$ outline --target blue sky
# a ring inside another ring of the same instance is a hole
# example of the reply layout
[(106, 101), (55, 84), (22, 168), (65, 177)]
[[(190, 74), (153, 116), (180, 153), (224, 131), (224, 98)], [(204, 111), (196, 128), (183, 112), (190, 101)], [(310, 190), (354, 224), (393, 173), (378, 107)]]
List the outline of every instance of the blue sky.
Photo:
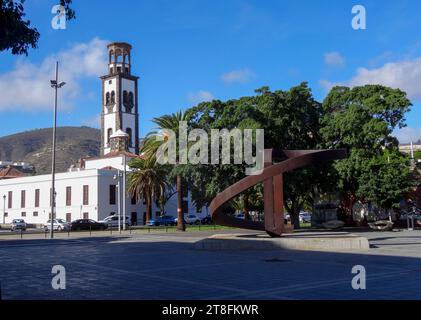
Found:
[[(401, 88), (407, 92), (415, 105), (407, 117), (408, 128), (397, 134), (403, 140), (421, 138), (421, 6), (418, 0), (389, 1), (305, 0), (298, 1), (188, 0), (169, 1), (159, 0), (142, 1), (126, 0), (113, 1), (105, 0), (74, 1), (77, 19), (67, 23), (67, 30), (54, 30), (51, 26), (53, 0), (27, 0), (25, 6), (28, 17), (41, 34), (38, 50), (30, 50), (28, 57), (16, 57), (7, 52), (0, 53), (0, 90), (3, 96), (0, 100), (0, 117), (7, 120), (0, 127), (0, 136), (31, 129), (51, 126), (53, 93), (48, 81), (53, 75), (53, 61), (60, 58), (63, 80), (68, 83), (60, 94), (59, 125), (81, 125), (98, 126), (101, 84), (98, 77), (106, 72), (105, 55), (107, 41), (125, 41), (133, 44), (132, 73), (139, 75), (140, 135), (145, 135), (152, 127), (151, 118), (190, 107), (200, 101), (215, 98), (223, 100), (253, 94), (254, 89), (267, 85), (274, 89), (287, 89), (303, 81), (308, 81), (316, 98), (322, 101), (330, 86), (337, 83), (351, 85), (375, 82)], [(351, 28), (352, 8), (356, 4), (364, 5), (367, 13), (367, 30), (355, 30)]]

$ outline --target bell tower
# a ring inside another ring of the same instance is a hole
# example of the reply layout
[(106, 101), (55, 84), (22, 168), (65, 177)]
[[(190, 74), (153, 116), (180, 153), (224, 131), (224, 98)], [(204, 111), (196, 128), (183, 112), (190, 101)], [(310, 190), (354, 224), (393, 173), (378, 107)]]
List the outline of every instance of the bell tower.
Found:
[(127, 136), (126, 151), (136, 154), (139, 154), (139, 142), (138, 105), (138, 77), (131, 74), (131, 52), (132, 48), (130, 44), (121, 42), (115, 42), (107, 45), (108, 53), (108, 74), (101, 77), (102, 83), (102, 101), (101, 124), (101, 155), (105, 155), (111, 152), (116, 152), (121, 151), (121, 143), (117, 149), (116, 144), (111, 142), (118, 131), (120, 135), (124, 132)]

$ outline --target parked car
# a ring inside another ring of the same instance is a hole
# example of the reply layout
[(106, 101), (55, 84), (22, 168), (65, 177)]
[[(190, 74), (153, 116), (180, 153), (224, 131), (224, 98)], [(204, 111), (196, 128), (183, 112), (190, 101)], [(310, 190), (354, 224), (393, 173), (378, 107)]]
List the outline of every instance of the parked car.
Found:
[(147, 222), (147, 225), (150, 226), (162, 226), (160, 225), (168, 226), (172, 226), (176, 225), (176, 220), (173, 216), (165, 215), (163, 216), (155, 218), (157, 219), (152, 219)]
[(239, 213), (235, 215), (235, 217), (236, 219), (245, 220), (245, 214), (243, 213)]
[(211, 215), (207, 216), (201, 219), (201, 224), (205, 225), (209, 225), (213, 223), (211, 216), (209, 216)]
[(311, 223), (311, 213), (307, 212), (300, 212), (299, 216), (300, 222), (301, 223)]
[[(110, 228), (117, 227), (118, 227), (118, 220), (119, 220), (117, 215), (107, 216), (104, 220), (99, 221), (99, 223), (101, 223), (105, 225)], [(125, 220), (126, 227), (130, 226), (131, 224), (129, 217), (127, 217), (126, 215)], [(120, 225), (123, 226), (123, 218), (121, 217)]]
[[(201, 219), (196, 215), (192, 214), (189, 214), (184, 217), (184, 220), (187, 225), (188, 224), (192, 225), (195, 224), (199, 224), (201, 223)], [(177, 223), (178, 219), (177, 217), (175, 220), (175, 223)]]
[(26, 231), (27, 226), (25, 221), (22, 219), (14, 219), (12, 222), (10, 230), (13, 231), (19, 230)]
[(416, 227), (421, 227), (421, 216), (419, 215), (418, 215), (414, 217), (414, 223)]
[[(54, 219), (53, 222), (53, 230), (58, 231), (70, 230), (70, 224), (64, 220), (62, 219)], [(48, 231), (51, 230), (51, 220), (48, 220), (44, 225), (44, 230)]]
[(71, 231), (76, 230), (76, 231), (83, 230), (105, 230), (107, 227), (107, 225), (95, 221), (90, 219), (81, 219), (71, 222), (70, 227)]

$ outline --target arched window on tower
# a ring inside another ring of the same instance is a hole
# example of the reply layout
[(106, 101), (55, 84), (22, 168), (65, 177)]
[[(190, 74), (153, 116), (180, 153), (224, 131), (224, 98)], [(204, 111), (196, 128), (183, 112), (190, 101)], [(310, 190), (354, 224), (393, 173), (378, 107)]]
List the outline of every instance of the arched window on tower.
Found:
[(129, 95), (129, 103), (132, 108), (134, 105), (134, 97), (133, 92), (130, 92)]
[(110, 139), (113, 132), (113, 131), (110, 127), (107, 131), (107, 145), (109, 148), (110, 144)]
[(114, 104), (115, 102), (115, 91), (112, 91), (111, 94), (111, 103)]
[(123, 61), (123, 57), (122, 52), (121, 50), (117, 50), (116, 53), (116, 62), (118, 63), (122, 63)]
[(125, 106), (128, 102), (128, 93), (125, 89), (123, 92), (123, 103)]
[(108, 105), (110, 104), (110, 94), (108, 91), (106, 94), (106, 99), (105, 104)]
[(128, 146), (131, 147), (132, 147), (132, 129), (130, 128), (126, 128), (126, 132), (128, 136)]
[(123, 59), (123, 54), (122, 50), (118, 50), (120, 49), (116, 50), (115, 55), (116, 55), (117, 73), (121, 73), (122, 69)]

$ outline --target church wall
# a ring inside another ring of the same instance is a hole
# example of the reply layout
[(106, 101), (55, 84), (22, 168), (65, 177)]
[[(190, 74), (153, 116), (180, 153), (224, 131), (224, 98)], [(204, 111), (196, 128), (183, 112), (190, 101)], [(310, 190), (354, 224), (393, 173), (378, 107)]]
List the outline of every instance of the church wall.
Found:
[[(0, 196), (6, 195), (6, 208), (7, 216), (4, 222), (9, 223), (14, 219), (24, 219), (27, 223), (36, 224), (43, 224), (48, 220), (51, 209), (50, 201), (51, 175), (41, 175), (35, 176), (5, 180), (0, 180)], [(72, 221), (78, 219), (83, 218), (83, 214), (87, 213), (90, 219), (97, 220), (97, 212), (98, 174), (98, 170), (83, 170), (56, 174), (56, 217), (65, 220), (70, 217)], [(87, 205), (83, 205), (83, 185), (89, 186), (89, 201)], [(66, 188), (71, 187), (70, 206), (66, 201)], [(39, 188), (39, 206), (36, 206), (35, 199), (35, 190)], [(12, 191), (12, 208), (8, 208), (9, 191)], [(22, 190), (25, 191), (23, 208), (22, 206)], [(3, 203), (1, 203), (1, 209), (3, 209)]]

